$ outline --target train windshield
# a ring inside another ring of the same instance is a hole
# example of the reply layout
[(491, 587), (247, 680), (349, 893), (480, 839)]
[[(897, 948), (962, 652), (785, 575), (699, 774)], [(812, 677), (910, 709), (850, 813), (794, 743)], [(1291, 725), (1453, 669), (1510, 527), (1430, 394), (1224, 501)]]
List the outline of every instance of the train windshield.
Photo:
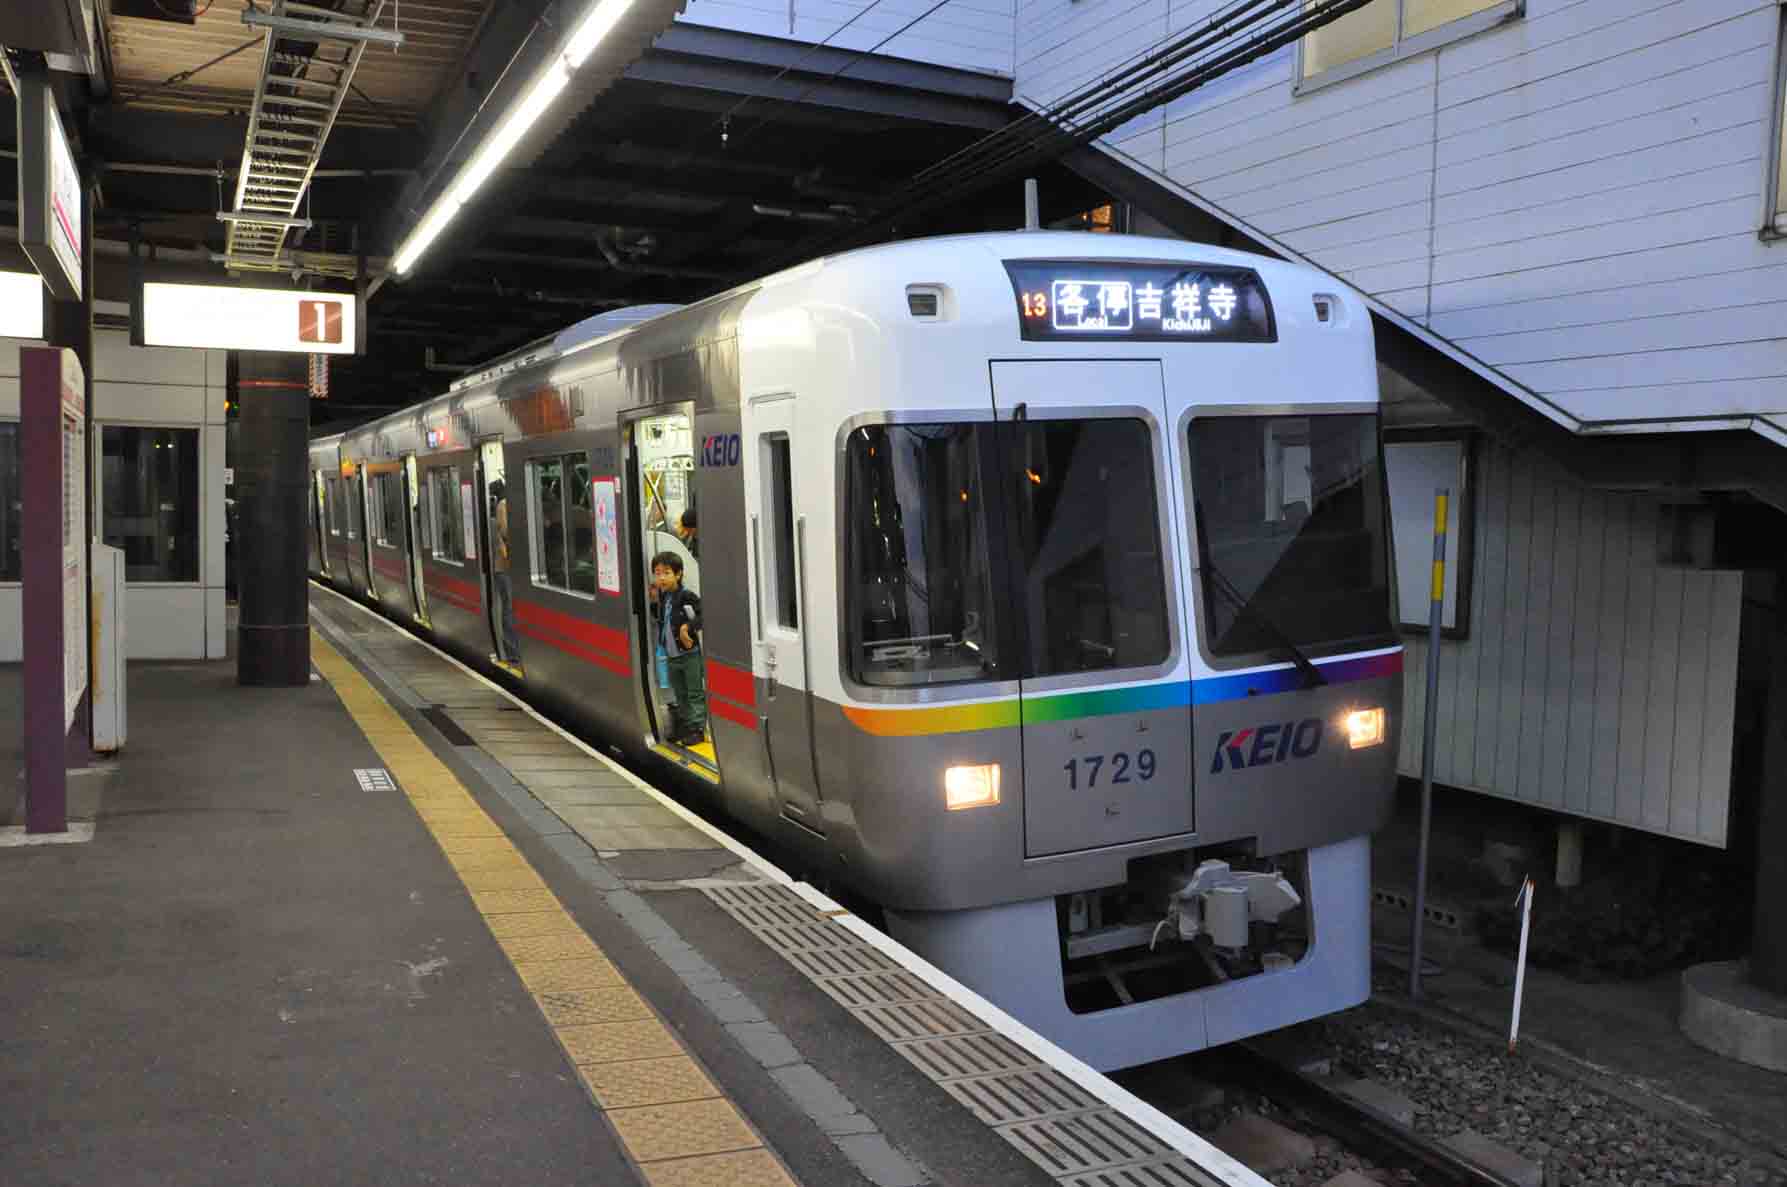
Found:
[(1207, 649), (1214, 656), (1246, 656), (1383, 641), (1392, 636), (1385, 490), (1377, 421), (1373, 415), (1208, 416), (1194, 420), (1189, 431), (1192, 491), (1200, 540), (1200, 562)]
[(988, 521), (988, 491), (982, 477), (992, 469), (986, 456), (990, 425), (981, 424), (873, 425), (852, 431), (848, 445), (849, 600), (851, 611), (850, 668), (855, 679), (863, 684), (902, 687), (998, 678), (1001, 674)]

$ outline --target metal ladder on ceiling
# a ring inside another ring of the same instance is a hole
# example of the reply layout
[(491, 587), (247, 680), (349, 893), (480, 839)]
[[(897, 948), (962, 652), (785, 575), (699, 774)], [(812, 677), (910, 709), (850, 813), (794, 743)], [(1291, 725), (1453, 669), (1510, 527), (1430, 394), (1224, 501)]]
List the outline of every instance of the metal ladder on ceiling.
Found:
[(337, 7), (279, 0), (262, 9), (251, 1), (242, 14), (243, 24), (265, 31), (262, 67), (250, 112), (233, 209), (228, 215), (225, 263), (231, 270), (286, 271), (293, 265), (283, 252), (291, 231), (309, 225), (298, 213), (333, 125), (349, 92), (361, 57), (369, 44), (401, 45), (402, 33), (376, 27), (386, 0), (346, 0)]

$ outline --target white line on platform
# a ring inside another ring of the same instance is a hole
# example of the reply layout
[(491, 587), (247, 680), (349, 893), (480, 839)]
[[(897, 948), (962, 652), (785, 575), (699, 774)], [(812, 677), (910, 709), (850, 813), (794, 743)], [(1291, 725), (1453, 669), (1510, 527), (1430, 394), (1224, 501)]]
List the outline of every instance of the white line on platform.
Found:
[(1252, 1170), (1122, 1087), (854, 914), (811, 885), (798, 880), (545, 717), (515, 695), (437, 647), (393, 625), (374, 612), (337, 591), (312, 583), (401, 637), (442, 657), (488, 688), (498, 692), (536, 720), (628, 780), (678, 816), (731, 851), (768, 880), (785, 885), (822, 912), (838, 912), (835, 921), (1059, 1073), (1120, 1114), (1155, 1135), (1199, 1167), (1231, 1187), (1270, 1187), (1269, 1183)]
[(24, 847), (31, 846), (86, 843), (94, 839), (95, 823), (86, 821), (73, 821), (68, 823), (66, 832), (29, 834), (25, 830), (25, 825), (0, 827), (0, 847)]

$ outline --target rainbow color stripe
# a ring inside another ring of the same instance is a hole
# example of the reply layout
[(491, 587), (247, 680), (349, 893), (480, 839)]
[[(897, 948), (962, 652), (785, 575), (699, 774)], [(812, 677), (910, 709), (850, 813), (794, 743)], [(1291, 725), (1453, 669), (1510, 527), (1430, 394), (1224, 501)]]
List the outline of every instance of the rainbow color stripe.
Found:
[[(1185, 681), (1168, 682), (1023, 699), (1010, 698), (984, 703), (906, 708), (843, 707), (845, 715), (859, 730), (879, 737), (910, 737), (1015, 727), (1026, 723), (1039, 724), (1106, 715), (1188, 707), (1298, 690), (1302, 678), (1293, 666)], [(1320, 661), (1316, 664), (1330, 684), (1337, 685), (1401, 674), (1404, 654), (1400, 649), (1385, 654)]]

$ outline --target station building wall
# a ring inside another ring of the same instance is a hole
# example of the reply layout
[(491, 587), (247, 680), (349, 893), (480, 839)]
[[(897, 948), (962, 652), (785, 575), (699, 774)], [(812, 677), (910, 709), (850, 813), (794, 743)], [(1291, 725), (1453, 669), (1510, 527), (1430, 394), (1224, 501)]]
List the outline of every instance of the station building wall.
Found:
[[(93, 505), (102, 518), (98, 530), (105, 537), (104, 500), (108, 468), (116, 490), (131, 484), (133, 459), (153, 458), (157, 447), (176, 452), (197, 483), (180, 482), (181, 499), (196, 499), (196, 508), (168, 505), (158, 497), (148, 514), (113, 518), (112, 529), (139, 538), (138, 573), (159, 570), (177, 572), (179, 580), (130, 579), (127, 592), (126, 645), (130, 659), (217, 659), (225, 656), (225, 399), (227, 387), (226, 352), (132, 347), (125, 333), (100, 331), (94, 334), (93, 403), (88, 428), (95, 455)], [(18, 662), (22, 657), (20, 585), (0, 580), (0, 662)], [(19, 347), (42, 344), (0, 338), (0, 424), (16, 423), (19, 413)], [(169, 555), (169, 548), (192, 547), (194, 540), (172, 545), (162, 525), (196, 513), (197, 559)], [(133, 488), (138, 495), (160, 489), (145, 483)], [(117, 430), (106, 446), (105, 429)], [(196, 451), (196, 468), (187, 460)], [(113, 508), (122, 505), (114, 493)]]
[[(1587, 489), (1506, 448), (1480, 440), (1471, 452), (1472, 479), (1466, 504), (1468, 569), (1459, 637), (1442, 637), (1435, 748), (1435, 782), (1718, 847), (1728, 844), (1745, 572), (1665, 564), (1664, 504), (1657, 498)], [(1408, 630), (1400, 771), (1418, 778), (1426, 711), (1427, 635)], [(1431, 553), (1432, 489), (1398, 490), (1397, 442), (1387, 444), (1398, 544), (1424, 566)]]
[[(1284, 48), (1116, 131), (1103, 146), (1132, 167), (1191, 194), (1229, 221), (1331, 272), (1585, 423), (1750, 416), (1750, 428), (1787, 443), (1787, 243), (1761, 234), (1787, 203), (1781, 158), (1783, 6), (1773, 0), (1524, 0), (1451, 25), (1400, 51), (1300, 81), (1299, 48)], [(1046, 104), (1225, 6), (1226, 0), (1019, 0), (1014, 90), (1027, 105)], [(1479, 10), (1479, 0), (1426, 0), (1429, 9)]]
[(1014, 67), (1017, 0), (950, 0), (932, 13), (932, 0), (690, 0), (678, 22), (818, 44), (847, 51), (864, 52), (1011, 78)]

